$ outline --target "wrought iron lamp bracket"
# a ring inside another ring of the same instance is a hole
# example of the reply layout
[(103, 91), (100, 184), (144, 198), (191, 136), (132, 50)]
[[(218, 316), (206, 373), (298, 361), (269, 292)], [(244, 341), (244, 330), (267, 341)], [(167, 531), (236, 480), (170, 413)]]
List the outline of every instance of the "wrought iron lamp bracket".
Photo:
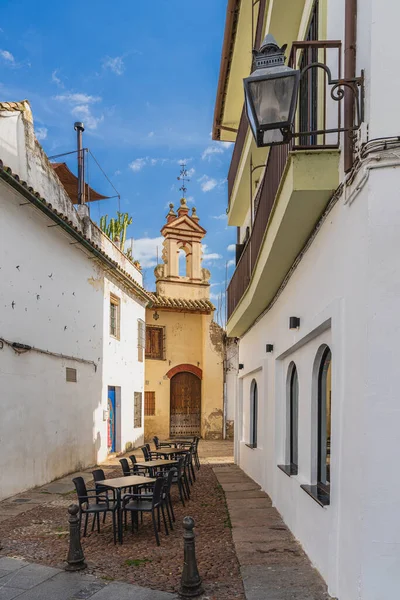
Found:
[(312, 69), (321, 69), (326, 73), (328, 86), (331, 86), (330, 95), (333, 101), (340, 102), (346, 97), (345, 88), (350, 90), (353, 95), (355, 112), (355, 122), (352, 128), (339, 128), (319, 131), (317, 132), (286, 132), (282, 131), (283, 136), (289, 141), (291, 138), (303, 136), (312, 133), (330, 133), (352, 131), (359, 129), (364, 119), (364, 71), (362, 70), (360, 76), (348, 79), (342, 78), (336, 79), (332, 78), (332, 73), (328, 66), (323, 63), (318, 62), (314, 62), (302, 69), (299, 79), (303, 79), (306, 73)]

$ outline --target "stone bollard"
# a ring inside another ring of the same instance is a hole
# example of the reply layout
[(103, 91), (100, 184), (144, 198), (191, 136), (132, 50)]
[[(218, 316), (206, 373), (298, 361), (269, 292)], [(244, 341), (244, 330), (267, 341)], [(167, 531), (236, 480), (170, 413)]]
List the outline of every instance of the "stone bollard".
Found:
[(184, 563), (179, 593), (181, 597), (188, 598), (197, 597), (203, 593), (202, 581), (198, 571), (195, 550), (195, 535), (193, 529), (195, 524), (193, 518), (188, 516), (183, 519), (184, 535)]
[(78, 516), (79, 508), (76, 504), (71, 504), (68, 509), (69, 517), (70, 540), (68, 556), (67, 557), (67, 565), (65, 568), (66, 571), (77, 571), (85, 569), (87, 565), (84, 560), (84, 556), (81, 544), (80, 535), (80, 520)]

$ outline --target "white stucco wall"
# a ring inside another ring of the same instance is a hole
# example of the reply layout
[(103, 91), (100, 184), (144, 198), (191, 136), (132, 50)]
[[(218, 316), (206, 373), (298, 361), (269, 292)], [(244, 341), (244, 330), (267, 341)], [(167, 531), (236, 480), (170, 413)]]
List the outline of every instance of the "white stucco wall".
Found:
[[(103, 381), (104, 382), (102, 399), (104, 408), (107, 409), (107, 400), (108, 386), (114, 386), (118, 388), (117, 401), (117, 424), (116, 451), (124, 451), (143, 444), (144, 434), (144, 362), (138, 362), (138, 319), (145, 320), (145, 308), (143, 303), (133, 300), (132, 296), (110, 279), (106, 278), (104, 282), (104, 344), (103, 348), (104, 356)], [(110, 292), (120, 299), (120, 339), (113, 338), (109, 333)], [(142, 396), (142, 420), (140, 428), (134, 428), (134, 392), (140, 392)], [(105, 457), (102, 453), (101, 460)]]
[[(108, 386), (116, 386), (118, 390), (119, 414), (118, 451), (139, 444), (143, 439), (143, 427), (134, 429), (133, 417), (134, 391), (143, 392), (144, 379), (143, 364), (137, 361), (137, 318), (144, 319), (145, 301), (138, 298), (129, 281), (124, 285), (83, 247), (6, 183), (0, 179), (0, 338), (7, 341), (0, 343), (0, 403), (3, 417), (0, 421), (0, 499), (104, 460), (107, 455), (107, 424), (106, 415)], [(142, 275), (89, 219), (81, 219), (66, 194), (35, 138), (31, 121), (20, 112), (0, 112), (0, 159), (39, 193), (82, 232), (94, 242), (136, 282), (142, 285)], [(110, 291), (121, 298), (121, 341), (111, 340), (109, 333)], [(5, 342), (25, 344), (44, 351), (40, 353), (33, 350), (18, 354)], [(77, 383), (66, 381), (66, 367), (77, 369)]]
[[(400, 292), (400, 273), (398, 268), (400, 213), (397, 190), (400, 186), (400, 168), (372, 171), (368, 184), (351, 205), (344, 205), (343, 197), (333, 209), (276, 303), (240, 341), (240, 360), (245, 370), (240, 371), (236, 455), (240, 464), (270, 495), (284, 519), (328, 583), (331, 594), (341, 600), (384, 600), (399, 589), (400, 533), (396, 525), (399, 506), (400, 485), (393, 480), (392, 469), (398, 447), (397, 351), (400, 326), (396, 317)], [(313, 377), (313, 366), (320, 344), (328, 344), (332, 351), (332, 392), (331, 505), (323, 509), (299, 487), (316, 482), (316, 402)], [(287, 464), (286, 447), (286, 377), (291, 360), (296, 363), (299, 379), (299, 474), (290, 478), (277, 468), (277, 464)], [(258, 448), (248, 448), (249, 428), (250, 386), (253, 378), (257, 380), (259, 393)], [(299, 316), (302, 324), (297, 332), (288, 329), (289, 316)], [(266, 355), (265, 342), (274, 343), (274, 352)]]

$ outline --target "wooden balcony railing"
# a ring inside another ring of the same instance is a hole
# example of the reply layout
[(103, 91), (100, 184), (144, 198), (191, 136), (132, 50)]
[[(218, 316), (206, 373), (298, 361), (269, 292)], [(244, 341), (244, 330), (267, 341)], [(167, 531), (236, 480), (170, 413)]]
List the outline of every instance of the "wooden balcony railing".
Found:
[[(244, 248), (227, 289), (227, 315), (229, 319), (248, 287), (255, 268), (271, 212), (290, 151), (305, 149), (312, 150), (327, 148), (338, 148), (340, 140), (340, 135), (335, 128), (340, 128), (341, 111), (340, 104), (335, 102), (330, 96), (327, 82), (320, 73), (321, 69), (310, 69), (306, 73), (300, 86), (295, 129), (295, 136), (289, 145), (271, 146), (263, 178), (254, 201), (254, 217), (249, 238)], [(341, 41), (306, 41), (293, 43), (289, 62), (290, 66), (302, 69), (313, 63), (318, 62), (335, 66), (337, 78), (341, 77)], [(246, 115), (243, 111), (228, 177), (228, 186), (229, 200), (234, 185), (248, 126)], [(330, 127), (336, 131), (331, 133), (323, 133)]]

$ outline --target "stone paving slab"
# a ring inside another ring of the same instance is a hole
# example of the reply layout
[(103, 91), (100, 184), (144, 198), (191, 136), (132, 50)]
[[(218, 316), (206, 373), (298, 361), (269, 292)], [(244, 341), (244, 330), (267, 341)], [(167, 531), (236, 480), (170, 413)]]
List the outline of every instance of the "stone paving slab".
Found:
[(20, 600), (155, 600), (178, 600), (176, 595), (157, 591), (142, 587), (119, 582), (106, 583), (92, 576), (79, 573), (68, 573), (62, 570), (36, 564), (31, 564), (21, 560), (4, 557), (0, 559), (0, 600), (12, 600), (16, 598)]
[(331, 597), (327, 593), (325, 584), (317, 572), (308, 565), (308, 568), (294, 567), (267, 567), (264, 565), (254, 565), (252, 566), (245, 566), (241, 568), (246, 597), (247, 600), (327, 600)]
[(318, 573), (313, 567), (299, 544), (288, 529), (266, 493), (261, 490), (259, 485), (253, 481), (238, 468), (231, 472), (215, 468), (214, 472), (225, 493), (232, 529), (232, 536), (241, 570), (246, 598), (248, 600), (329, 600), (325, 583)]

